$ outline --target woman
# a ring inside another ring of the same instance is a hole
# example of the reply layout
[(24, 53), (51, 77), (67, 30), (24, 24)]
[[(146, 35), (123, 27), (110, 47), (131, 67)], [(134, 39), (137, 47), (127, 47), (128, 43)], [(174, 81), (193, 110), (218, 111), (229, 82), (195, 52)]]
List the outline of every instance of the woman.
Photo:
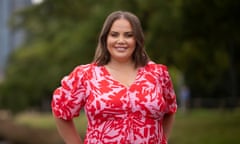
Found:
[(152, 62), (146, 53), (144, 46), (144, 36), (139, 19), (130, 12), (117, 11), (110, 14), (107, 18), (100, 33), (99, 40), (95, 55), (95, 59), (92, 63), (78, 66), (67, 76), (62, 79), (61, 86), (54, 91), (52, 102), (52, 108), (58, 129), (59, 133), (67, 144), (80, 144), (83, 142), (79, 136), (73, 122), (73, 118), (78, 116), (80, 109), (84, 107), (85, 112), (88, 119), (88, 126), (85, 139), (83, 144), (166, 144), (174, 121), (174, 114), (177, 108), (176, 99), (171, 80), (166, 66)]

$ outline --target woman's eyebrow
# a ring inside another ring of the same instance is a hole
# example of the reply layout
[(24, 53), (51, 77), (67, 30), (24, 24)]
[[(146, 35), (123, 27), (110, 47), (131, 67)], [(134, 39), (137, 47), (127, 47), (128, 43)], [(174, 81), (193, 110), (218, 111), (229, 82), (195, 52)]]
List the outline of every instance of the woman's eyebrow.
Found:
[(126, 31), (128, 32), (124, 32), (127, 33), (133, 33), (133, 31)]
[[(129, 30), (131, 31), (126, 31), (123, 33), (133, 33), (133, 31)], [(118, 31), (111, 30), (108, 32), (112, 32), (119, 33)]]
[(109, 32), (118, 33), (117, 31), (110, 30), (112, 31)]

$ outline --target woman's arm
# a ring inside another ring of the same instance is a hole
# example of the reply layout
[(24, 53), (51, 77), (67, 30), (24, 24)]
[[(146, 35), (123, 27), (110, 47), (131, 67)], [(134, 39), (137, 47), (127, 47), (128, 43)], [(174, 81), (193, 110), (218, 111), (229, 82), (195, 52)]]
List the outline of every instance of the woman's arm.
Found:
[(66, 144), (83, 144), (83, 143), (75, 127), (73, 120), (66, 120), (60, 119), (55, 117), (55, 119), (58, 131), (61, 136)]
[(163, 130), (166, 137), (168, 139), (170, 135), (173, 125), (175, 118), (175, 114), (173, 113), (169, 114), (167, 114), (164, 116), (163, 123)]

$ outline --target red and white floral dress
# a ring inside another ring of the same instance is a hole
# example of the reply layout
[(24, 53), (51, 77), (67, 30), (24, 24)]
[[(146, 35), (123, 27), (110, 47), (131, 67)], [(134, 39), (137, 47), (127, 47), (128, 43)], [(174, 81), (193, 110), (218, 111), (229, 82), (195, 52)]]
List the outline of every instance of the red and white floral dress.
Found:
[(135, 81), (128, 88), (113, 78), (104, 66), (98, 66), (94, 63), (78, 66), (67, 76), (62, 79), (61, 86), (54, 91), (52, 102), (52, 109), (55, 116), (62, 119), (69, 120), (79, 115), (81, 109), (83, 106), (88, 120), (88, 126), (85, 139), (83, 144), (167, 144), (166, 138), (163, 132), (162, 121), (163, 123), (163, 116), (168, 113), (175, 113), (177, 109), (176, 98), (168, 71), (166, 66), (152, 62), (149, 62), (146, 66), (139, 68)]

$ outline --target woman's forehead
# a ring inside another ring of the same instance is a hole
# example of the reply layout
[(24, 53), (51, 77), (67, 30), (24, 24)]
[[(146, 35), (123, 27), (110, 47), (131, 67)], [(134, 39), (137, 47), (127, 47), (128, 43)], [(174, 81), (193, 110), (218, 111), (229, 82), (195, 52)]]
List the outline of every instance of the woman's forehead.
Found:
[(126, 19), (120, 18), (122, 19), (118, 19), (114, 21), (110, 29), (112, 31), (120, 31), (118, 30), (122, 31), (123, 30), (128, 31), (132, 31), (132, 27), (129, 21)]

